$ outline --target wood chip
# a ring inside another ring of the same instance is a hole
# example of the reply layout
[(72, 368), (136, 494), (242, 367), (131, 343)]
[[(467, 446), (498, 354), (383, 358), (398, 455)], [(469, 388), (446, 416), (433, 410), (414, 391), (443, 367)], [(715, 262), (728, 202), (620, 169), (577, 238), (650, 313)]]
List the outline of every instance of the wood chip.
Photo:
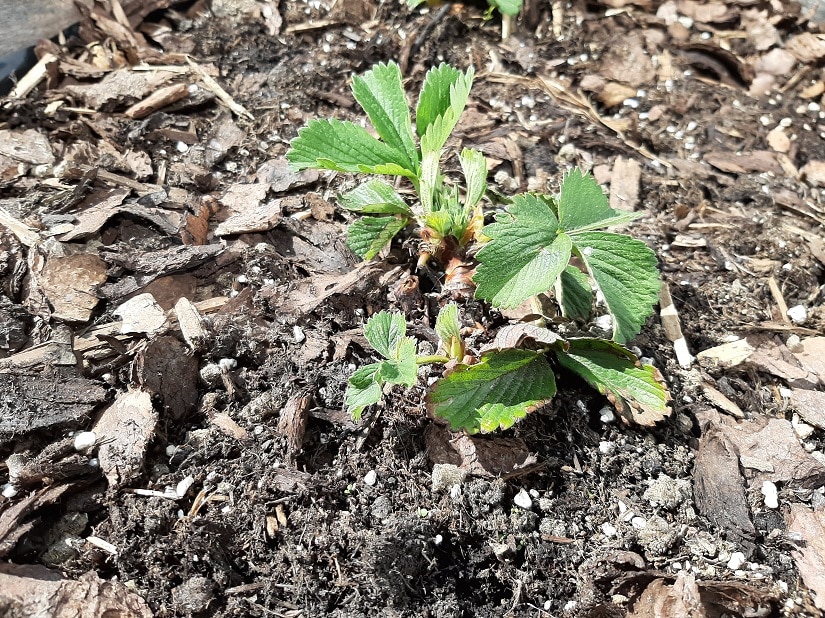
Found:
[[(19, 539), (28, 533), (33, 527), (35, 522), (26, 521), (31, 514), (44, 506), (54, 503), (68, 490), (72, 488), (72, 484), (63, 484), (44, 487), (25, 496), (13, 504), (6, 506), (0, 514), (0, 557), (4, 557), (11, 553)], [(2, 593), (0, 589), (0, 598), (2, 598)]]
[(700, 365), (708, 369), (717, 368), (729, 368), (734, 367), (746, 361), (756, 349), (749, 342), (744, 338), (736, 341), (727, 343), (699, 352), (696, 357)]
[(153, 407), (150, 393), (139, 390), (134, 390), (119, 394), (111, 405), (105, 409), (92, 430), (97, 434), (100, 445), (98, 455), (101, 469), (109, 482), (110, 489), (114, 490), (129, 482), (137, 476), (142, 466), (146, 449), (155, 432), (158, 415)]
[(641, 165), (634, 159), (627, 159), (620, 156), (615, 160), (611, 176), (609, 204), (611, 208), (623, 211), (634, 211), (638, 206), (641, 176)]
[(61, 572), (38, 565), (1, 564), (0, 569), (0, 606), (11, 609), (16, 615), (90, 618), (94, 616), (118, 616), (122, 618), (151, 618), (153, 614), (146, 602), (123, 583), (101, 579), (94, 571), (89, 571), (76, 580), (64, 578)]
[(825, 161), (821, 160), (809, 160), (799, 171), (803, 178), (811, 185), (817, 187), (825, 187)]
[(180, 83), (164, 87), (154, 92), (144, 99), (128, 108), (124, 113), (127, 117), (135, 119), (141, 119), (188, 96), (188, 85), (184, 83)]
[(718, 424), (712, 422), (704, 430), (700, 440), (693, 473), (694, 493), (696, 505), (700, 513), (721, 528), (729, 531), (739, 539), (752, 539), (755, 534), (755, 529), (750, 518), (750, 512), (744, 489), (744, 481), (740, 473), (738, 453), (735, 446), (725, 435)]
[(294, 455), (301, 449), (309, 415), (309, 408), (312, 402), (312, 398), (309, 392), (301, 392), (291, 397), (284, 406), (281, 411), (277, 428), (278, 433), (287, 439), (288, 449), (291, 455)]
[(198, 399), (198, 361), (179, 340), (171, 336), (162, 336), (151, 341), (136, 355), (133, 374), (141, 387), (158, 399), (169, 418), (175, 421), (182, 420), (195, 410)]
[(0, 441), (6, 440), (14, 436), (18, 438), (33, 431), (56, 428), (62, 431), (76, 427), (89, 419), (95, 407), (106, 399), (106, 390), (97, 382), (80, 377), (55, 374), (0, 372), (0, 392), (16, 396), (0, 398)]
[[(825, 466), (807, 452), (801, 445), (795, 434), (791, 422), (784, 419), (772, 418), (755, 421), (747, 421), (724, 427), (725, 436), (736, 446), (740, 455), (760, 463), (757, 470), (751, 475), (754, 483), (760, 484), (764, 481), (787, 483), (790, 487), (803, 488), (814, 488), (825, 484)], [(773, 471), (766, 471), (771, 466)]]
[(165, 313), (150, 294), (146, 293), (135, 296), (122, 304), (114, 310), (113, 314), (120, 317), (122, 321), (121, 334), (138, 333), (150, 335), (162, 330), (167, 322)]
[(175, 305), (174, 310), (182, 336), (192, 351), (200, 350), (207, 339), (207, 333), (203, 326), (200, 314), (196, 307), (187, 298), (181, 297)]
[(788, 532), (798, 534), (803, 542), (797, 545), (797, 549), (791, 552), (800, 574), (804, 582), (814, 593), (816, 607), (821, 610), (825, 610), (825, 511), (815, 511), (804, 505), (798, 503), (790, 505), (790, 511), (785, 515)]
[(30, 129), (23, 131), (0, 129), (0, 155), (25, 163), (33, 165), (52, 165), (56, 162), (52, 152), (50, 143), (47, 137), (35, 129)]
[(814, 63), (825, 57), (825, 34), (817, 34), (809, 32), (804, 32), (793, 37), (785, 43), (785, 49), (796, 57), (799, 61), (807, 64)]
[(791, 389), (790, 404), (805, 422), (818, 428), (825, 430), (825, 392), (806, 389)]
[(40, 284), (53, 309), (53, 318), (71, 322), (87, 322), (99, 301), (97, 290), (106, 280), (107, 264), (96, 255), (82, 253), (65, 256), (48, 256), (44, 269), (40, 273)]

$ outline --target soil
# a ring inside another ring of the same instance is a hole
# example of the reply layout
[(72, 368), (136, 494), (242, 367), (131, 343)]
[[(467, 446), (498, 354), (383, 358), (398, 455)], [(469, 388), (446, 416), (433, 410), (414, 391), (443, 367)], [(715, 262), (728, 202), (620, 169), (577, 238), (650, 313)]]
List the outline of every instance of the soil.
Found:
[[(521, 190), (557, 191), (562, 173), (575, 165), (590, 171), (622, 202), (618, 185), (631, 178), (627, 204), (645, 214), (628, 230), (655, 250), (692, 355), (746, 337), (767, 354), (791, 352), (823, 330), (823, 173), (825, 118), (820, 108), (823, 53), (770, 74), (758, 62), (796, 36), (819, 31), (796, 3), (727, 0), (705, 17), (693, 2), (669, 2), (678, 21), (657, 3), (529, 2), (504, 42), (499, 17), (483, 20), (483, 7), (464, 5), (411, 9), (397, 2), (213, 2), (162, 8), (133, 25), (146, 45), (127, 50), (108, 21), (88, 21), (61, 46), (45, 47), (62, 59), (35, 90), (1, 103), (0, 131), (36, 131), (48, 138), (52, 160), (1, 165), (0, 206), (38, 239), (30, 245), (8, 220), (0, 221), (0, 373), (6, 424), (0, 426), (1, 517), (27, 496), (66, 485), (12, 519), (19, 535), (0, 526), (0, 554), (13, 564), (45, 565), (74, 580), (91, 571), (141, 596), (154, 616), (740, 616), (820, 615), (789, 514), (800, 505), (822, 513), (824, 429), (803, 423), (789, 400), (791, 388), (821, 388), (766, 361), (680, 364), (662, 318), (655, 314), (631, 346), (664, 374), (672, 399), (672, 415), (651, 428), (621, 423), (604, 398), (570, 375), (560, 375), (558, 397), (507, 431), (479, 438), (476, 448), (527, 456), (519, 467), (497, 455), (468, 475), (443, 450), (451, 438), (425, 414), (426, 373), (411, 391), (394, 388), (356, 424), (341, 410), (348, 374), (374, 358), (361, 333), (366, 317), (381, 309), (405, 311), (411, 332), (425, 345), (438, 307), (449, 300), (440, 270), (415, 273), (417, 239), (401, 238), (373, 264), (361, 265), (344, 244), (347, 218), (334, 199), (358, 180), (347, 173), (295, 174), (280, 167), (290, 140), (310, 118), (363, 119), (349, 89), (350, 78), (380, 61), (399, 61), (409, 93), (417, 92), (427, 69), (441, 61), (478, 70), (467, 112), (449, 147), (480, 147), (491, 161), (491, 187), (505, 195)], [(731, 522), (726, 509), (736, 496), (707, 497), (724, 475), (708, 475), (696, 457), (719, 458), (707, 440), (727, 426), (791, 420), (810, 472), (768, 478), (733, 455), (731, 473), (743, 520)], [(141, 118), (124, 112), (144, 95), (105, 97), (88, 90), (129, 58), (177, 68), (194, 84), (185, 51), (249, 114), (211, 96), (182, 98)], [(108, 466), (103, 443), (73, 449), (78, 431), (106, 432), (100, 417), (127, 409), (135, 447), (116, 467)], [(478, 348), (509, 320), (472, 300), (462, 301), (462, 314)], [(94, 282), (89, 312), (61, 302), (81, 276)], [(132, 315), (123, 304), (149, 290), (160, 307), (160, 327), (145, 326), (152, 304)], [(175, 303), (183, 296), (199, 308), (201, 332), (191, 341)], [(236, 223), (237, 205), (265, 213), (266, 224)], [(402, 297), (397, 284), (418, 273), (419, 291)], [(778, 486), (778, 508), (765, 503), (764, 481)], [(103, 218), (90, 223), (88, 210), (103, 202)], [(626, 88), (618, 101), (607, 96), (611, 83)], [(785, 311), (800, 305), (806, 314), (793, 322)], [(689, 602), (678, 586), (688, 586), (702, 597)], [(777, 36), (767, 43), (754, 35), (758, 27)], [(111, 65), (96, 65), (89, 42)]]

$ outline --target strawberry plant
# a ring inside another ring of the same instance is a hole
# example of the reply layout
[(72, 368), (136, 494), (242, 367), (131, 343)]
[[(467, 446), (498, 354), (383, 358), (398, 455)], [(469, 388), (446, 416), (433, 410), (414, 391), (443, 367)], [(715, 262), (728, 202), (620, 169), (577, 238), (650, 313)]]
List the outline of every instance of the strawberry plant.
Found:
[[(459, 157), (466, 185), (462, 188), (447, 181), (439, 169), (445, 144), (466, 104), (473, 76), (472, 68), (463, 73), (444, 64), (427, 72), (416, 110), (415, 132), (397, 64), (380, 64), (353, 82), (353, 93), (369, 118), (378, 137), (353, 123), (334, 120), (312, 120), (293, 141), (286, 158), (298, 169), (315, 168), (408, 178), (419, 199), (410, 206), (391, 184), (373, 177), (338, 199), (343, 207), (363, 216), (348, 227), (348, 245), (365, 260), (373, 258), (406, 226), (415, 223), (424, 242), (419, 267), (433, 254), (440, 258), (448, 275), (457, 262), (470, 269), (475, 297), (501, 309), (513, 308), (540, 295), (553, 295), (563, 319), (584, 323), (592, 316), (594, 306), (605, 308), (612, 328), (611, 339), (586, 336), (564, 338), (542, 324), (514, 324), (501, 329), (492, 344), (470, 355), (461, 333), (458, 304), (449, 303), (441, 310), (434, 325), (441, 343), (438, 355), (418, 356), (414, 339), (406, 335), (406, 319), (401, 313), (378, 312), (366, 322), (364, 335), (383, 360), (358, 368), (350, 378), (345, 402), (349, 413), (357, 420), (365, 408), (381, 400), (385, 385), (415, 386), (421, 364), (444, 363), (444, 375), (432, 385), (426, 399), (429, 413), (448, 422), (452, 429), (475, 433), (507, 428), (556, 396), (556, 373), (562, 369), (577, 375), (607, 397), (625, 420), (649, 425), (669, 415), (669, 394), (657, 369), (644, 365), (623, 344), (636, 336), (656, 305), (659, 286), (656, 255), (643, 242), (607, 229), (633, 221), (639, 215), (610, 209), (606, 196), (592, 177), (576, 169), (565, 175), (558, 195), (516, 194), (486, 227), (482, 205), (486, 190), (487, 162), (479, 151), (464, 149)], [(467, 256), (473, 246), (477, 264)]]
[(348, 227), (347, 245), (364, 260), (373, 258), (405, 227), (415, 223), (426, 248), (421, 255), (420, 266), (434, 253), (447, 265), (453, 260), (462, 261), (464, 248), (476, 238), (483, 222), (481, 203), (486, 191), (487, 162), (478, 150), (465, 149), (458, 155), (466, 185), (462, 194), (458, 186), (447, 184), (440, 168), (445, 143), (458, 121), (467, 101), (474, 74), (472, 67), (464, 73), (443, 63), (426, 74), (416, 109), (415, 135), (398, 65), (392, 62), (378, 65), (362, 76), (353, 78), (352, 92), (365, 111), (378, 137), (351, 122), (328, 119), (312, 120), (292, 142), (287, 158), (296, 169), (312, 168), (393, 176), (409, 179), (419, 198), (411, 207), (392, 185), (380, 179), (370, 179), (351, 191), (340, 196), (340, 204), (346, 209), (362, 216)]

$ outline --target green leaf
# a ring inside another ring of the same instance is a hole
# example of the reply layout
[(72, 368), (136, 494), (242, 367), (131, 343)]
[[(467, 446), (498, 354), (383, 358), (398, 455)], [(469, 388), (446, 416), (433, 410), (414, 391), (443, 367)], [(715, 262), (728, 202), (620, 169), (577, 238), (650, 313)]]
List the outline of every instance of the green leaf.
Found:
[(503, 308), (513, 308), (531, 296), (549, 290), (569, 262), (572, 244), (570, 238), (559, 229), (557, 220), (548, 201), (534, 194), (522, 194), (514, 197), (512, 203), (507, 208), (507, 214), (500, 216), (497, 222), (483, 228), (482, 233), (492, 239), (477, 254), (479, 265), (473, 279), (477, 284), (476, 297), (489, 300), (493, 305)]
[(427, 72), (416, 109), (416, 127), (419, 137), (423, 137), (428, 126), (432, 124), (438, 116), (442, 116), (450, 106), (450, 89), (462, 76), (461, 71), (445, 63), (441, 63), (438, 67), (433, 67)]
[(316, 168), (355, 173), (360, 172), (411, 176), (415, 174), (407, 169), (408, 163), (404, 155), (372, 136), (363, 128), (346, 121), (334, 119), (313, 119), (307, 126), (300, 129), (296, 138), (292, 140), (286, 159), (297, 169)]
[(481, 200), (486, 192), (487, 162), (483, 154), (479, 150), (465, 148), (460, 155), (460, 161), (465, 178), (466, 190), (465, 207), (471, 208), (477, 205)]
[(616, 343), (600, 339), (570, 339), (568, 351), (557, 350), (556, 354), (561, 365), (579, 375), (600, 392), (606, 395), (623, 417), (632, 422), (649, 426), (669, 416), (671, 411), (668, 405), (670, 397), (660, 373), (653, 367), (640, 365), (637, 358), (633, 353)]
[(497, 8), (503, 15), (513, 16), (517, 15), (522, 6), (523, 0), (488, 0), (488, 4)]
[(613, 339), (621, 344), (633, 338), (653, 311), (653, 307), (658, 301), (658, 292), (660, 285), (657, 268), (657, 258), (653, 251), (642, 242), (627, 236), (606, 232), (582, 232), (571, 236), (577, 254), (585, 264), (591, 276), (604, 297), (608, 310), (613, 317), (614, 326)]
[(355, 189), (339, 196), (340, 203), (345, 209), (363, 213), (400, 214), (412, 217), (413, 213), (398, 193), (388, 184), (382, 180), (373, 179), (362, 184)]
[(543, 354), (524, 350), (506, 350), (488, 354), (477, 364), (469, 366), (461, 365), (436, 383), (427, 398), (428, 408), (433, 415), (443, 418), (449, 422), (452, 430), (464, 429), (469, 433), (490, 432), (499, 428), (506, 429), (535, 409), (550, 400), (557, 392), (553, 372)]
[(613, 225), (617, 225), (631, 221), (639, 217), (642, 213), (626, 213), (610, 208), (608, 200), (601, 187), (590, 174), (583, 173), (578, 168), (574, 168), (564, 177), (561, 187), (561, 194), (558, 201), (558, 215), (562, 229), (571, 234), (575, 232), (603, 228)]
[(593, 294), (590, 282), (586, 274), (574, 266), (568, 265), (562, 272), (560, 277), (556, 284), (556, 296), (561, 306), (563, 315), (570, 319), (586, 321), (590, 317), (592, 310)]
[(380, 63), (364, 74), (353, 78), (352, 90), (355, 98), (364, 109), (376, 131), (386, 144), (402, 156), (407, 170), (413, 172), (417, 170), (418, 156), (413, 137), (410, 112), (402, 82), (400, 69), (396, 63), (391, 62), (387, 64)]
[(417, 380), (416, 344), (414, 339), (409, 337), (403, 337), (397, 346), (394, 358), (380, 362), (379, 374), (384, 382), (392, 384), (402, 384), (408, 387), (414, 386)]
[(373, 258), (383, 247), (387, 245), (398, 232), (408, 225), (410, 219), (400, 216), (381, 216), (377, 217), (364, 217), (352, 223), (348, 229), (347, 245), (358, 255), (365, 260)]
[[(417, 116), (417, 127), (421, 136), (421, 150), (423, 155), (429, 152), (440, 152), (450, 134), (456, 125), (466, 105), (474, 74), (474, 70), (471, 66), (464, 75), (460, 71), (454, 81), (449, 84), (449, 104), (440, 111), (444, 104), (443, 90), (445, 85), (439, 80), (433, 95), (434, 100), (432, 105), (427, 105), (424, 114), (424, 132), (422, 136), (420, 132), (422, 125)], [(427, 86), (426, 81), (422, 92), (422, 97), (419, 103), (419, 109), (424, 101), (430, 103), (429, 98), (425, 98), (425, 90)], [(432, 116), (434, 110), (436, 115)]]
[(435, 151), (425, 152), (421, 164), (419, 182), (419, 193), (423, 214), (428, 215), (437, 209), (436, 198), (443, 184), (439, 175), (439, 166), (441, 151)]
[(398, 349), (406, 332), (406, 319), (402, 313), (390, 313), (386, 311), (380, 311), (369, 318), (364, 328), (364, 335), (373, 348), (381, 354), (385, 359), (394, 360), (398, 359)]
[(463, 357), (465, 352), (464, 346), (460, 331), (459, 310), (458, 306), (454, 301), (442, 307), (436, 319), (435, 330), (439, 337), (441, 349), (451, 358), (456, 359), (460, 361)]
[(380, 368), (380, 363), (372, 363), (356, 370), (349, 379), (345, 397), (347, 411), (355, 421), (359, 420), (364, 409), (368, 406), (380, 402), (382, 395), (382, 390), (378, 375)]

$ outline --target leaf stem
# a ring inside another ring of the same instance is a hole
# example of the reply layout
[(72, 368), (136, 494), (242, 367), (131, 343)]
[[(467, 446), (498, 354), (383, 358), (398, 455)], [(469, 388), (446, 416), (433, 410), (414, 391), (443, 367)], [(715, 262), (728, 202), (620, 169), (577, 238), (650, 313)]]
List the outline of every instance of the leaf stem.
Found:
[(428, 356), (422, 356), (416, 358), (416, 363), (420, 365), (426, 364), (441, 363), (448, 363), (451, 359), (450, 357), (442, 355), (430, 355)]

